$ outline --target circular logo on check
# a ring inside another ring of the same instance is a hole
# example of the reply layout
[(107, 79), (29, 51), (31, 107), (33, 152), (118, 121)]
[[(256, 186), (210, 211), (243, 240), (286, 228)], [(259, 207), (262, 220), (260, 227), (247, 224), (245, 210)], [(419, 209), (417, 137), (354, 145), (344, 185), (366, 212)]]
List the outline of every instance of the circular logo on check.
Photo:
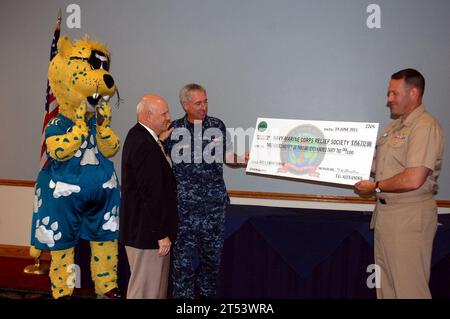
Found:
[(283, 166), (280, 170), (298, 175), (307, 174), (314, 176), (318, 176), (316, 170), (324, 158), (326, 145), (320, 144), (319, 142), (324, 139), (324, 135), (320, 129), (313, 125), (307, 124), (303, 125), (300, 125), (288, 132), (280, 150), (280, 156)]
[(267, 122), (263, 121), (259, 123), (258, 126), (258, 131), (263, 132), (267, 129), (268, 126)]

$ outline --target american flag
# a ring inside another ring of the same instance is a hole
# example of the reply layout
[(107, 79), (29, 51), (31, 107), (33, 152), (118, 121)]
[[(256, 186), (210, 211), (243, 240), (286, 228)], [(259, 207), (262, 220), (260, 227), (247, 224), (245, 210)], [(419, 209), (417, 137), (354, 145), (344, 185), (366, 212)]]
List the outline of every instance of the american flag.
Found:
[[(45, 130), (48, 123), (58, 114), (59, 108), (55, 96), (54, 96), (49, 84), (49, 82), (47, 79), (46, 101), (45, 106), (45, 114), (43, 122), (42, 131), (41, 143), (40, 164), (40, 170), (46, 164), (47, 160), (46, 148), (45, 141)], [(57, 53), (57, 44), (60, 36), (61, 16), (60, 12), (58, 16), (51, 47), (50, 56), (50, 62)]]

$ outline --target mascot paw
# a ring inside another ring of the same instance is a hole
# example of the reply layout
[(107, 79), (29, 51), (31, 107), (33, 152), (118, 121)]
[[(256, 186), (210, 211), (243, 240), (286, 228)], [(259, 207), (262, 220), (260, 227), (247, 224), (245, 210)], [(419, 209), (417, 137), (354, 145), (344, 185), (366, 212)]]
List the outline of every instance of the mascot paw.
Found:
[(97, 121), (97, 125), (101, 126), (106, 127), (110, 125), (111, 117), (111, 109), (109, 105), (105, 102), (103, 102), (101, 106), (97, 106), (96, 109)]
[(84, 122), (86, 111), (86, 105), (84, 101), (77, 107), (77, 109), (75, 111), (75, 116), (76, 120), (82, 120)]

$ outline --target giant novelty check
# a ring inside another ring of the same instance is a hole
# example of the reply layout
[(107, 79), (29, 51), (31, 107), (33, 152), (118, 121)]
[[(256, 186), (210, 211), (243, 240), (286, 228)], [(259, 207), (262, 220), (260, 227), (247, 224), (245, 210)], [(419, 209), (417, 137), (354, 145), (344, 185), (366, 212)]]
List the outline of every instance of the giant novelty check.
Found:
[(370, 171), (377, 137), (378, 123), (292, 120), (284, 119), (258, 118), (251, 148), (250, 159), (246, 171), (252, 173), (294, 178), (333, 183), (352, 185), (360, 180), (369, 179)]

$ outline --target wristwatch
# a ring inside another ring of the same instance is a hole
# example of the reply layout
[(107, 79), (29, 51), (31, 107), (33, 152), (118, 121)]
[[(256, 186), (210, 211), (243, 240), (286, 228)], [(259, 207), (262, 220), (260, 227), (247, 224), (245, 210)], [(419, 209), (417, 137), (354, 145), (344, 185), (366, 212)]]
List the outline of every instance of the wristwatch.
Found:
[(381, 193), (381, 189), (379, 187), (379, 181), (376, 181), (375, 186), (375, 193)]

